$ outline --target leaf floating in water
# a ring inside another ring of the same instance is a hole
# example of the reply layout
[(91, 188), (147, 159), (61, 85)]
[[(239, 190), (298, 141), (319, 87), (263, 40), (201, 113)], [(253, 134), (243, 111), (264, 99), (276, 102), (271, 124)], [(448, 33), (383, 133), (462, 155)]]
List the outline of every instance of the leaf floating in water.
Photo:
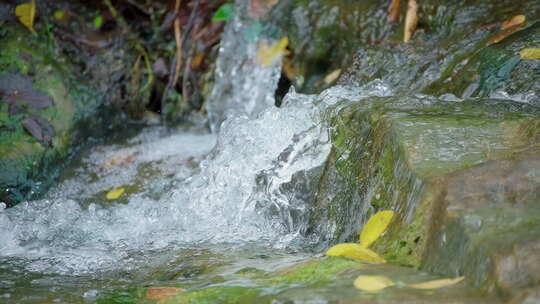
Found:
[(35, 33), (35, 31), (33, 27), (36, 13), (36, 5), (35, 0), (33, 0), (30, 2), (21, 4), (16, 6), (15, 10), (15, 14), (20, 22), (27, 28), (31, 31)]
[(8, 74), (0, 77), (0, 94), (5, 102), (9, 104), (25, 104), (38, 109), (49, 107), (53, 104), (53, 101), (46, 95), (33, 89), (32, 81), (25, 77), (14, 74)]
[(263, 42), (259, 48), (257, 54), (256, 61), (263, 66), (268, 66), (276, 62), (282, 58), (282, 56), (288, 54), (287, 47), (289, 42), (288, 37), (283, 37), (283, 38), (269, 45)]
[(386, 263), (386, 261), (373, 251), (359, 244), (353, 243), (341, 243), (343, 244), (338, 244), (330, 248), (326, 253), (327, 256), (340, 257), (345, 257), (366, 262), (375, 263)]
[(399, 11), (401, 4), (401, 0), (391, 0), (390, 6), (388, 8), (388, 22), (391, 23), (395, 23), (399, 18), (400, 11)]
[(324, 81), (326, 84), (330, 84), (332, 83), (339, 77), (341, 73), (341, 69), (337, 69), (330, 73), (326, 76), (325, 75)]
[(370, 276), (360, 275), (354, 282), (354, 286), (359, 289), (363, 291), (372, 292), (377, 292), (388, 287), (394, 286), (396, 284), (392, 280), (384, 276)]
[(228, 21), (232, 16), (234, 9), (234, 4), (232, 3), (226, 3), (219, 7), (218, 9), (215, 13), (212, 18), (212, 21)]
[(152, 300), (159, 300), (168, 297), (177, 295), (186, 292), (183, 289), (174, 287), (149, 287), (146, 292), (146, 298)]
[(106, 198), (109, 200), (114, 200), (118, 198), (124, 194), (125, 190), (123, 187), (118, 187), (120, 188), (115, 188), (111, 190), (106, 194)]
[(261, 19), (265, 17), (272, 8), (274, 6), (278, 3), (279, 0), (252, 0), (249, 5), (248, 12), (248, 14), (251, 18), (256, 19)]
[(506, 38), (511, 35), (521, 30), (523, 28), (519, 26), (513, 26), (497, 34), (496, 34), (489, 39), (487, 45), (495, 44), (498, 43)]
[(436, 289), (456, 284), (462, 281), (466, 277), (462, 276), (452, 279), (445, 279), (429, 281), (421, 283), (407, 285), (409, 287), (417, 289)]
[(519, 53), (521, 58), (525, 60), (540, 60), (540, 48), (523, 48)]
[(392, 220), (394, 215), (394, 212), (390, 210), (386, 210), (384, 211), (380, 211), (373, 215), (367, 222), (361, 232), (360, 237), (360, 241), (361, 245), (367, 248), (368, 247), (379, 238), (381, 234), (385, 231)]
[(501, 26), (501, 30), (505, 30), (510, 28), (521, 24), (525, 22), (526, 18), (524, 15), (517, 15), (505, 21)]
[(411, 38), (416, 29), (418, 22), (418, 6), (416, 0), (409, 0), (408, 5), (405, 22), (404, 38), (404, 42), (407, 43)]

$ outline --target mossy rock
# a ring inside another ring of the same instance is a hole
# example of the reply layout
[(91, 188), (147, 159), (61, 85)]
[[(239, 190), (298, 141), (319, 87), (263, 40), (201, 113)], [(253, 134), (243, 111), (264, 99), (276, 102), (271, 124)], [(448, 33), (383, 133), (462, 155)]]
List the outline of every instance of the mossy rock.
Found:
[[(86, 74), (86, 78), (80, 77), (86, 67), (81, 67), (81, 62), (88, 59), (89, 54), (82, 52), (74, 56), (51, 34), (47, 35), (41, 27), (39, 35), (32, 35), (24, 27), (9, 24), (3, 26), (0, 36), (0, 44), (2, 48), (0, 55), (0, 76), (10, 77), (16, 75), (30, 81), (33, 90), (51, 99), (54, 104), (45, 108), (36, 108), (26, 105), (21, 105), (21, 112), (16, 115), (9, 113), (6, 96), (0, 96), (0, 190), (0, 201), (11, 206), (21, 201), (35, 198), (48, 188), (61, 167), (62, 162), (68, 158), (74, 148), (78, 148), (88, 136), (100, 137), (120, 119), (113, 122), (111, 118), (118, 112), (112, 104), (118, 101), (119, 96), (108, 93), (115, 82), (107, 78), (99, 79), (97, 75), (108, 74), (104, 71), (94, 71)], [(38, 115), (54, 129), (50, 142), (39, 141), (27, 132), (21, 124), (22, 119)], [(109, 51), (98, 55), (92, 54), (93, 58), (109, 70), (109, 76), (118, 77), (112, 70), (124, 66), (109, 57)], [(128, 54), (126, 62), (131, 58)]]
[[(540, 193), (540, 164), (537, 159), (540, 140), (540, 118), (539, 109), (527, 104), (509, 101), (485, 100), (446, 101), (424, 96), (402, 97), (375, 97), (329, 110), (328, 117), (331, 122), (333, 147), (327, 163), (311, 218), (309, 231), (318, 236), (322, 248), (336, 242), (356, 241), (361, 227), (374, 212), (385, 209), (395, 210), (398, 215), (386, 234), (375, 243), (373, 248), (392, 263), (420, 267), (447, 276), (465, 275), (490, 292), (503, 283), (507, 292), (513, 288), (531, 287), (537, 277), (528, 272), (519, 279), (503, 281), (499, 265), (493, 261), (502, 256), (516, 260), (514, 253), (524, 243), (529, 250), (533, 245), (539, 214), (536, 207)], [(477, 231), (470, 226), (478, 222), (499, 223), (497, 227), (488, 226)], [(508, 232), (503, 246), (498, 238), (504, 230)], [(506, 209), (514, 211), (508, 213), (509, 222), (501, 222)]]

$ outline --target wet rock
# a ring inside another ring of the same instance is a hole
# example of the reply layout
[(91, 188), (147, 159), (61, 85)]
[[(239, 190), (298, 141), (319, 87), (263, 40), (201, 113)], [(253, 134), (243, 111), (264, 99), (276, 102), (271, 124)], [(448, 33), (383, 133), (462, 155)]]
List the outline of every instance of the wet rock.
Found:
[(376, 241), (373, 248), (391, 262), (414, 266), (449, 277), (465, 275), (473, 285), (494, 293), (512, 294), (517, 290), (537, 284), (536, 263), (540, 255), (535, 244), (540, 231), (540, 210), (537, 205), (540, 195), (540, 161), (538, 147), (540, 130), (538, 109), (527, 104), (503, 100), (483, 100), (447, 101), (424, 96), (402, 97), (372, 98), (331, 110), (333, 148), (320, 184), (319, 192), (311, 217), (310, 231), (319, 236), (318, 241), (324, 244), (356, 240), (363, 223), (377, 210), (392, 209), (399, 214), (385, 235)]

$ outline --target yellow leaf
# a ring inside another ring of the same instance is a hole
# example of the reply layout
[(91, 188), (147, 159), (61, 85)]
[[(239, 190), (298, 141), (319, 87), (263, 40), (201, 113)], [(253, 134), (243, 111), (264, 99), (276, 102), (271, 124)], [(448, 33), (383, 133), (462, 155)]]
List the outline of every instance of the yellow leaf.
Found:
[(62, 10), (56, 10), (53, 15), (55, 19), (60, 21), (60, 20), (64, 19), (65, 15), (65, 12)]
[(408, 285), (409, 287), (417, 289), (435, 289), (453, 285), (462, 281), (466, 277), (463, 276), (452, 279), (445, 279), (429, 281), (421, 283), (413, 284)]
[(354, 282), (354, 286), (359, 289), (363, 291), (372, 292), (377, 292), (385, 288), (396, 285), (391, 279), (384, 276), (368, 276), (360, 275)]
[(256, 61), (263, 66), (267, 66), (279, 60), (284, 55), (288, 53), (286, 49), (288, 45), (288, 37), (283, 37), (283, 38), (269, 45), (267, 43), (263, 43), (258, 49)]
[(36, 7), (35, 0), (31, 0), (33, 1), (27, 3), (21, 4), (16, 6), (15, 10), (15, 14), (20, 22), (31, 31), (35, 32), (34, 28), (33, 27), (36, 11)]
[(125, 191), (125, 189), (121, 187), (117, 188), (115, 188), (111, 190), (106, 194), (106, 198), (109, 200), (113, 200), (118, 198), (123, 195), (123, 194)]
[(324, 82), (327, 84), (329, 84), (333, 82), (339, 77), (341, 73), (341, 69), (337, 69), (330, 73), (324, 78)]
[(399, 11), (401, 4), (401, 0), (391, 0), (390, 6), (389, 7), (387, 11), (388, 13), (388, 22), (390, 23), (394, 23), (399, 19), (399, 15), (400, 11)]
[(526, 18), (524, 15), (517, 15), (505, 21), (501, 26), (501, 30), (505, 30), (509, 28), (514, 26), (519, 25), (525, 22)]
[(355, 243), (341, 243), (343, 244), (338, 244), (330, 248), (326, 253), (327, 256), (340, 257), (346, 257), (366, 262), (377, 263), (385, 263), (386, 261), (373, 251), (367, 248)]
[(522, 59), (527, 60), (540, 60), (540, 48), (523, 48), (519, 53)]
[(418, 22), (418, 6), (416, 0), (409, 0), (408, 5), (405, 22), (404, 38), (404, 42), (406, 43), (411, 39), (412, 35), (416, 29)]
[(390, 210), (386, 210), (384, 211), (380, 211), (373, 215), (367, 222), (361, 232), (360, 237), (360, 242), (363, 247), (368, 247), (379, 238), (379, 237), (386, 229), (392, 220), (394, 212)]

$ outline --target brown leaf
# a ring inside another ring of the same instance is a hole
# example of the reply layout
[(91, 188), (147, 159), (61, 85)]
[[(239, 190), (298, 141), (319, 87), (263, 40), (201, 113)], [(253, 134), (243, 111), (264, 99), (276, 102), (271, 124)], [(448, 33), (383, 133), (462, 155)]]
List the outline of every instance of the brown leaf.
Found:
[(505, 21), (501, 26), (501, 30), (503, 30), (503, 31), (510, 28), (521, 24), (525, 22), (526, 18), (524, 15), (517, 15)]
[(488, 40), (487, 45), (495, 44), (503, 40), (514, 33), (519, 31), (523, 28), (519, 26), (514, 26), (509, 28), (504, 31), (498, 33), (493, 36)]
[(411, 38), (413, 34), (416, 29), (418, 22), (418, 6), (416, 0), (409, 0), (405, 22), (404, 38), (404, 42), (407, 43)]
[(0, 95), (2, 95), (4, 101), (9, 104), (17, 103), (20, 104), (24, 104), (39, 109), (51, 106), (53, 103), (52, 99), (46, 95), (33, 89), (32, 81), (29, 79), (23, 76), (15, 74), (8, 74), (0, 77)]
[(173, 287), (149, 287), (147, 290), (146, 294), (146, 298), (148, 299), (155, 300), (159, 300), (163, 298), (172, 296), (180, 294), (185, 292), (185, 290), (179, 288)]
[(279, 0), (251, 0), (248, 10), (248, 14), (251, 18), (256, 19), (263, 19), (268, 13), (272, 8), (273, 6), (277, 4)]
[(55, 134), (54, 129), (45, 119), (39, 116), (33, 116), (22, 119), (21, 123), (24, 129), (37, 140), (43, 143), (50, 143)]
[(135, 156), (132, 154), (127, 154), (124, 152), (119, 152), (109, 158), (105, 163), (101, 165), (101, 168), (105, 170), (109, 170), (113, 167), (123, 167), (131, 163), (135, 160)]
[(391, 2), (388, 8), (388, 22), (390, 23), (394, 23), (399, 19), (400, 11), (399, 11), (401, 4), (401, 0), (391, 0)]

